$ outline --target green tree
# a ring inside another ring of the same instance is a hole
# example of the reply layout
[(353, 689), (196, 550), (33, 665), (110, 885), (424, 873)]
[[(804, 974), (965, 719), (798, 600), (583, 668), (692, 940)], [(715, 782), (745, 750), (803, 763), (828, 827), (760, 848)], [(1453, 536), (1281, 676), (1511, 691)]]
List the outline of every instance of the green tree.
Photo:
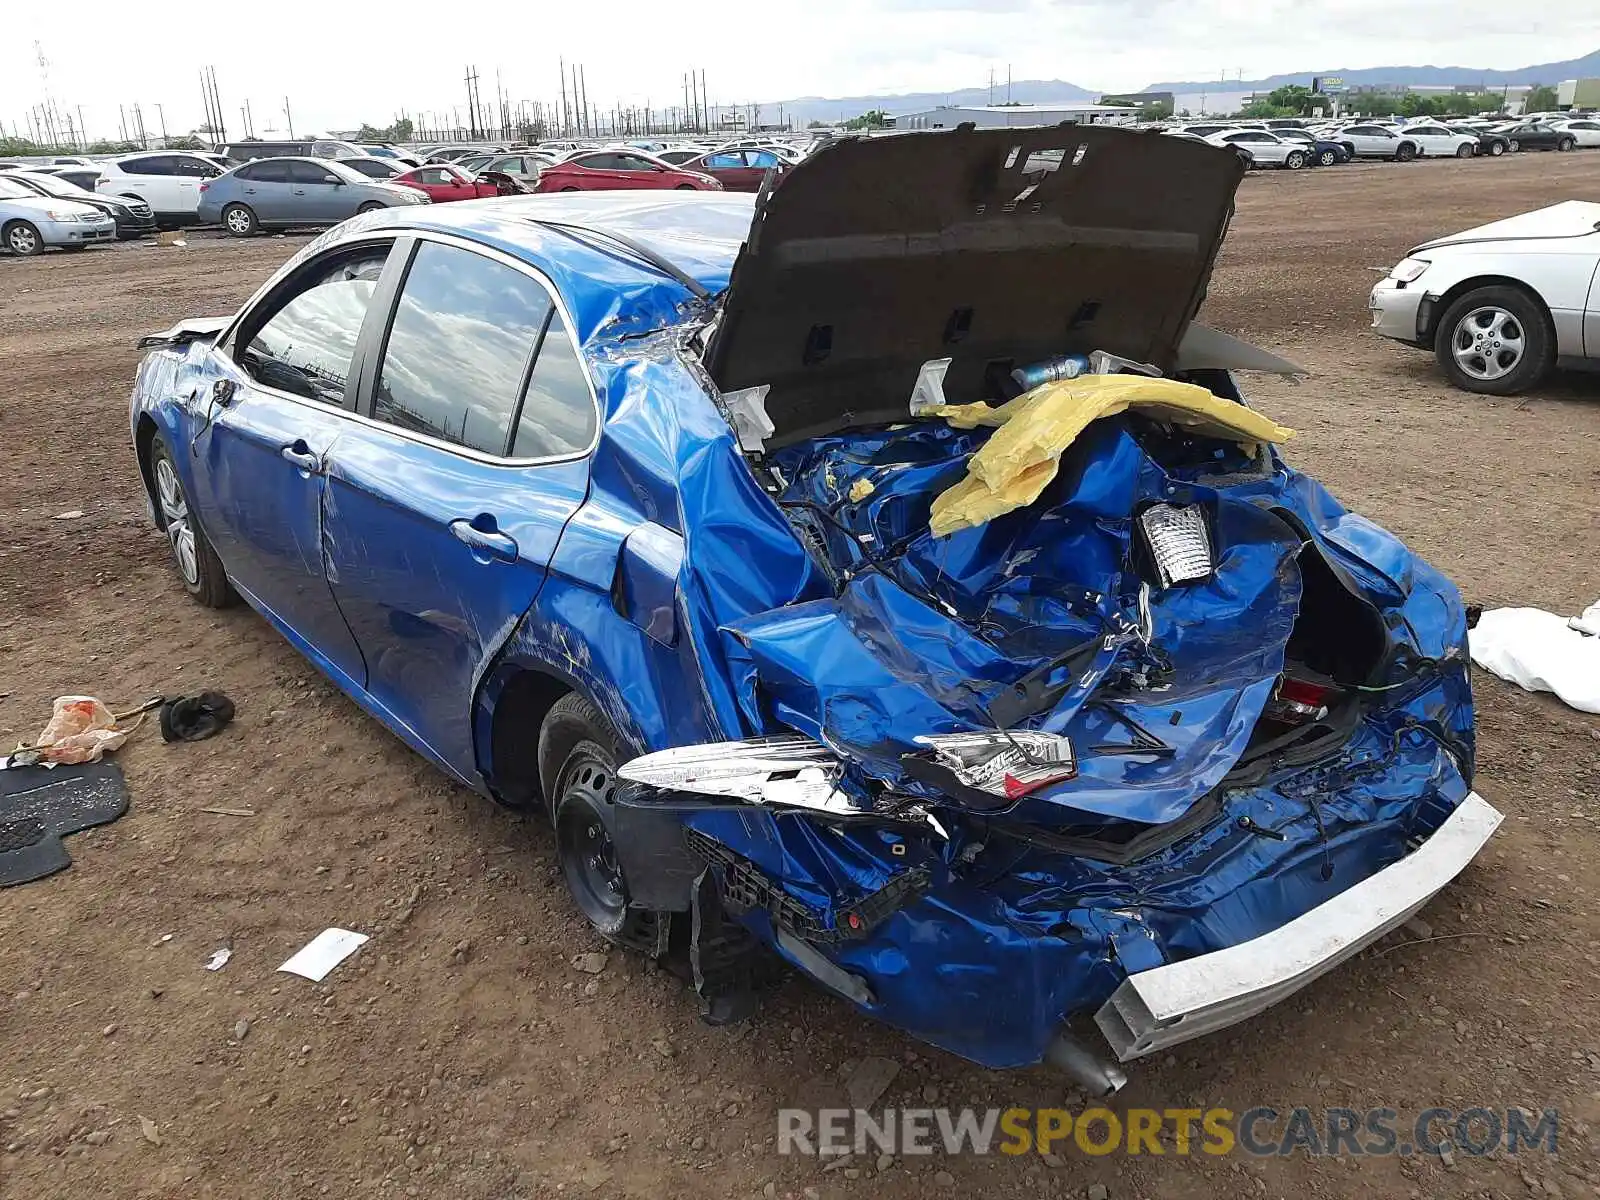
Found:
[(1165, 102), (1157, 102), (1144, 107), (1141, 111), (1141, 118), (1153, 121), (1167, 120), (1173, 116), (1173, 105)]
[(853, 130), (881, 128), (887, 127), (888, 118), (885, 110), (871, 110), (859, 116), (846, 121), (844, 127)]
[(1290, 110), (1290, 115), (1307, 115), (1312, 107), (1313, 94), (1309, 88), (1299, 85), (1286, 85), (1273, 90), (1266, 100), (1274, 107)]
[(1534, 112), (1556, 110), (1559, 100), (1556, 89), (1540, 84), (1535, 84), (1528, 93), (1524, 101), (1523, 112)]
[(825, 122), (818, 120), (812, 120), (807, 122), (807, 129), (819, 129), (828, 128)]

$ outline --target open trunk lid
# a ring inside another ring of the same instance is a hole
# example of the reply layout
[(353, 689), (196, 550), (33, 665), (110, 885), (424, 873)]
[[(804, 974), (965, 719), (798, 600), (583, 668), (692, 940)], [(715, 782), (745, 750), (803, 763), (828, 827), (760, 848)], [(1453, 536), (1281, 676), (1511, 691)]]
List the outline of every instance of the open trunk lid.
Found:
[(986, 399), (1013, 366), (1098, 349), (1169, 370), (1205, 289), (1245, 167), (1233, 152), (1175, 138), (1102, 126), (1065, 125), (1041, 129), (972, 129), (841, 140), (823, 147), (791, 171), (758, 208), (748, 240), (736, 260), (706, 352), (707, 368), (723, 393), (765, 386), (772, 447), (850, 427), (902, 420), (923, 363), (949, 358), (945, 394), (960, 400)]

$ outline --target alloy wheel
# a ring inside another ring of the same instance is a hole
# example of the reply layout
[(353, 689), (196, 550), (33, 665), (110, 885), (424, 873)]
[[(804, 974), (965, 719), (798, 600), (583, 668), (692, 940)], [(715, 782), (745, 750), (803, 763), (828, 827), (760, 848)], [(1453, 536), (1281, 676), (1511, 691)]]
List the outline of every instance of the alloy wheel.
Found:
[(156, 462), (155, 471), (158, 497), (166, 533), (179, 568), (186, 582), (193, 587), (199, 585), (199, 567), (194, 534), (182, 486), (170, 461), (165, 457), (159, 457)]
[(25, 224), (18, 224), (11, 229), (7, 235), (7, 243), (10, 249), (15, 253), (22, 256), (32, 255), (39, 250), (39, 236), (32, 227)]
[(239, 235), (250, 233), (252, 224), (249, 214), (243, 208), (234, 208), (229, 210), (226, 220), (229, 231)]
[(1521, 361), (1526, 350), (1524, 331), (1516, 316), (1505, 309), (1494, 305), (1473, 309), (1460, 320), (1452, 336), (1451, 349), (1456, 362), (1465, 374), (1481, 381), (1498, 380), (1516, 368)]

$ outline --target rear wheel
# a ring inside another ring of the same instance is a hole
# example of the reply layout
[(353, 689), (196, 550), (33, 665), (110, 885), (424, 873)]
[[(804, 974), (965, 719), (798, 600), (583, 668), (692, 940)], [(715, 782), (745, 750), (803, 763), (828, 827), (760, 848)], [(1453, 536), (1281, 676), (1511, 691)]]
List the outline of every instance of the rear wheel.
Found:
[(579, 190), (576, 186), (568, 185), (561, 188), (560, 191), (565, 192), (574, 192)]
[(1506, 145), (1507, 151), (1513, 153), (1519, 152), (1521, 148), (1520, 141), (1516, 139), (1509, 139)]
[(1554, 340), (1547, 316), (1541, 305), (1525, 292), (1512, 287), (1492, 286), (1473, 290), (1457, 299), (1444, 314), (1435, 333), (1435, 356), (1453, 383), (1465, 390), (1490, 395), (1515, 395), (1540, 383), (1554, 362)]
[(1296, 150), (1289, 153), (1285, 160), (1285, 165), (1287, 169), (1294, 170), (1301, 170), (1306, 164), (1307, 158), (1304, 152)]
[(1395, 161), (1400, 162), (1409, 162), (1414, 160), (1417, 156), (1417, 148), (1414, 143), (1406, 142), (1402, 142), (1395, 152)]
[(1498, 140), (1491, 143), (1488, 150), (1489, 155), (1495, 157), (1502, 156), (1506, 151), (1506, 144)]
[(37, 228), (30, 222), (23, 220), (15, 220), (5, 225), (0, 232), (0, 239), (8, 250), (21, 257), (33, 256), (40, 253), (44, 248), (44, 242)]
[(1475, 150), (1474, 146), (1470, 143), (1466, 143), (1459, 145), (1456, 153), (1456, 157), (1464, 159), (1474, 156)]
[(1576, 142), (1574, 138), (1562, 138), (1557, 145), (1557, 150), (1561, 152), (1567, 152), (1571, 151), (1575, 148)]
[(148, 450), (150, 474), (154, 482), (155, 498), (163, 530), (167, 537), (174, 561), (186, 590), (201, 604), (210, 608), (225, 608), (236, 598), (220, 560), (200, 529), (190, 508), (171, 452), (160, 433), (151, 438)]
[(1331, 149), (1327, 149), (1320, 152), (1317, 158), (1318, 163), (1323, 166), (1331, 166), (1336, 164), (1338, 160), (1338, 153)]
[(546, 717), (539, 734), (538, 759), (541, 782), (554, 821), (558, 857), (567, 886), (580, 911), (599, 935), (622, 945), (639, 946), (653, 920), (648, 911), (629, 907), (629, 892), (613, 838), (612, 803), (618, 757), (616, 738), (602, 716), (583, 698), (572, 692), (554, 703)]
[(246, 237), (255, 234), (259, 228), (259, 221), (252, 208), (242, 203), (231, 203), (225, 207), (221, 215), (223, 227), (231, 236)]
[(1348, 160), (1353, 161), (1356, 157), (1356, 149), (1353, 143), (1347, 142), (1342, 144)]

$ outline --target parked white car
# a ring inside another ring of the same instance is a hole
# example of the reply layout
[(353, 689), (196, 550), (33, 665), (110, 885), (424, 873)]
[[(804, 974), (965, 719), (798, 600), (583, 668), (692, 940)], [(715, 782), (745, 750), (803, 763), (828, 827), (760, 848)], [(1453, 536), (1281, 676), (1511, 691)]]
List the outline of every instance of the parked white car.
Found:
[(1459, 130), (1453, 130), (1441, 124), (1425, 122), (1405, 126), (1403, 130), (1398, 131), (1402, 137), (1416, 142), (1420, 156), (1469, 158), (1476, 154), (1479, 141), (1478, 136)]
[(1405, 162), (1419, 157), (1420, 149), (1418, 142), (1405, 132), (1398, 132), (1375, 123), (1368, 122), (1344, 126), (1336, 132), (1328, 135), (1329, 139), (1343, 143), (1353, 158), (1377, 158)]
[(1237, 128), (1214, 133), (1205, 139), (1209, 144), (1246, 152), (1253, 166), (1274, 165), (1293, 170), (1301, 169), (1311, 162), (1311, 149), (1302, 143), (1282, 138), (1264, 129), (1242, 129)]
[(153, 152), (126, 156), (113, 161), (99, 164), (101, 171), (95, 190), (101, 193), (144, 201), (152, 209), (159, 224), (190, 223), (195, 222), (201, 182), (221, 176), (224, 169), (212, 156), (190, 152)]
[(95, 242), (115, 242), (115, 222), (112, 217), (89, 204), (41, 195), (17, 182), (0, 175), (0, 245), (13, 254), (24, 257), (38, 254), (49, 245), (68, 249), (80, 249)]
[(1582, 117), (1551, 122), (1555, 127), (1574, 135), (1578, 148), (1593, 148), (1600, 147), (1600, 119), (1593, 117)]
[(1600, 365), (1600, 203), (1572, 200), (1441, 238), (1414, 248), (1372, 290), (1368, 302), (1373, 330), (1383, 335), (1433, 352), (1450, 380), (1464, 390), (1495, 395), (1514, 395), (1536, 386), (1554, 365)]

